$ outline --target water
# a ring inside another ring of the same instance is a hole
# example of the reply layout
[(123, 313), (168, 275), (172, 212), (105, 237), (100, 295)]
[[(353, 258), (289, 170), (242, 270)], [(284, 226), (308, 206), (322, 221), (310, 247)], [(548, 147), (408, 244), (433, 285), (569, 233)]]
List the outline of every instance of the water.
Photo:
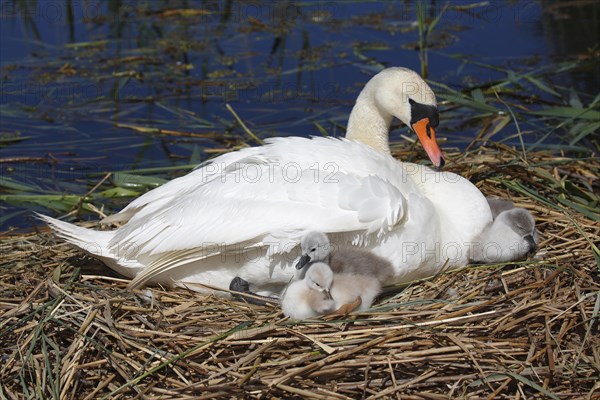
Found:
[[(108, 172), (153, 169), (151, 174), (168, 179), (186, 172), (188, 167), (232, 147), (256, 143), (244, 133), (224, 105), (229, 104), (258, 137), (297, 135), (342, 135), (350, 108), (363, 83), (381, 66), (404, 66), (420, 71), (417, 24), (413, 2), (386, 2), (165, 1), (12, 1), (0, 2), (1, 71), (0, 102), (2, 146), (0, 152), (2, 179), (28, 185), (27, 194), (86, 194)], [(589, 105), (598, 91), (600, 75), (593, 57), (598, 57), (600, 6), (594, 2), (572, 6), (546, 1), (452, 2), (453, 7), (445, 10), (431, 36), (428, 65), (429, 79), (457, 89), (505, 80), (509, 69), (519, 75), (569, 61), (577, 65), (547, 77), (544, 83)], [(31, 226), (31, 209), (61, 216), (74, 206), (41, 197), (12, 198), (0, 204), (2, 232), (12, 226)], [(442, 106), (443, 114), (438, 136), (446, 138), (445, 147), (464, 147), (479, 129), (482, 111)], [(536, 108), (538, 101), (557, 106), (564, 102), (529, 82), (519, 82), (508, 101)], [(549, 130), (543, 121), (525, 120), (520, 123), (530, 143)], [(102, 196), (90, 201), (98, 208), (104, 205), (109, 213), (132, 199), (112, 199)], [(422, 2), (430, 21), (441, 14), (446, 3)], [(3, 180), (0, 195), (23, 193)], [(516, 130), (511, 122), (498, 137), (510, 137)], [(396, 128), (391, 137), (400, 141), (401, 134), (410, 135), (406, 128)], [(561, 141), (558, 130), (550, 143)], [(101, 189), (115, 187), (108, 179)]]

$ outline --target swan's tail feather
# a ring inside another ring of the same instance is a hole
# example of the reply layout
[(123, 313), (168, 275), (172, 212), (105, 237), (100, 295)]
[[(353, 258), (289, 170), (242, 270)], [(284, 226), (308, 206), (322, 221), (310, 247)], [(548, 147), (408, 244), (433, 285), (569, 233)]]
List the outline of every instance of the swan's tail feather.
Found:
[(85, 228), (40, 214), (36, 213), (36, 217), (47, 223), (57, 235), (73, 245), (87, 252), (103, 261), (108, 267), (123, 275), (131, 278), (144, 268), (137, 260), (120, 257), (111, 250), (109, 243), (114, 234), (114, 231), (99, 231)]
[(40, 214), (35, 213), (37, 217), (47, 223), (58, 236), (64, 239), (68, 242), (89, 253), (98, 257), (111, 257), (112, 253), (109, 249), (109, 242), (114, 232), (106, 231), (98, 231), (82, 227), (66, 222), (62, 221)]

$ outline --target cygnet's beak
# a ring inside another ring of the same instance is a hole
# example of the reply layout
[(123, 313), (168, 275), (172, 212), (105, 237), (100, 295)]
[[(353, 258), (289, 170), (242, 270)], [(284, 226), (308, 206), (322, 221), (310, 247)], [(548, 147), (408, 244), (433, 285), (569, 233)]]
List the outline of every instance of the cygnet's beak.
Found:
[(429, 118), (423, 118), (412, 125), (413, 130), (415, 131), (427, 154), (435, 167), (442, 168), (445, 163), (442, 153), (436, 141), (434, 128), (431, 126)]
[(537, 249), (537, 243), (536, 243), (534, 238), (533, 235), (528, 235), (524, 237), (525, 240), (529, 246), (529, 250), (527, 254), (529, 256), (534, 255)]
[(295, 267), (295, 268), (299, 270), (301, 269), (309, 263), (310, 263), (311, 259), (309, 255), (307, 254), (305, 254), (301, 256), (298, 262)]
[(323, 292), (325, 295), (327, 300), (333, 300), (333, 299), (329, 290), (324, 290)]

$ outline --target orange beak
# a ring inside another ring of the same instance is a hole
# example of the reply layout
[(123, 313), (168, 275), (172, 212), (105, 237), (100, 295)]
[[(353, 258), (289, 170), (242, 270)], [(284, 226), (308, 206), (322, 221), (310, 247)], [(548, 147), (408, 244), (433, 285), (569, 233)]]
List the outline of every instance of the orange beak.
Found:
[(412, 127), (416, 133), (426, 152), (435, 167), (440, 168), (444, 166), (444, 158), (435, 138), (435, 131), (430, 125), (429, 118), (423, 118), (412, 125)]

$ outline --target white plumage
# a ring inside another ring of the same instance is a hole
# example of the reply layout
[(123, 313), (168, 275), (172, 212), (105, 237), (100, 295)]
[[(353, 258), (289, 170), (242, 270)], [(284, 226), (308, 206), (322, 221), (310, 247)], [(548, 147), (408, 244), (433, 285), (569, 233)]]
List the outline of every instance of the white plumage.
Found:
[(397, 161), (388, 153), (388, 132), (393, 116), (414, 128), (435, 164), (443, 162), (432, 130), (437, 124), (435, 97), (426, 83), (414, 72), (403, 68), (389, 68), (373, 77), (358, 98), (349, 120), (347, 139), (294, 137), (271, 139), (263, 146), (245, 149), (216, 157), (183, 177), (175, 179), (135, 200), (119, 213), (108, 218), (103, 222), (124, 224), (113, 231), (90, 230), (43, 216), (60, 237), (102, 259), (108, 266), (133, 279), (131, 288), (151, 281), (180, 285), (197, 283), (224, 288), (238, 275), (263, 293), (278, 293), (294, 274), (293, 263), (299, 253), (299, 240), (307, 231), (316, 230), (327, 233), (335, 245), (360, 245), (391, 262), (394, 269), (394, 281), (405, 281), (434, 274), (448, 261), (451, 267), (464, 266), (468, 260), (467, 246), (492, 220), (490, 209), (481, 192), (466, 179), (448, 172), (438, 172), (424, 166)]

